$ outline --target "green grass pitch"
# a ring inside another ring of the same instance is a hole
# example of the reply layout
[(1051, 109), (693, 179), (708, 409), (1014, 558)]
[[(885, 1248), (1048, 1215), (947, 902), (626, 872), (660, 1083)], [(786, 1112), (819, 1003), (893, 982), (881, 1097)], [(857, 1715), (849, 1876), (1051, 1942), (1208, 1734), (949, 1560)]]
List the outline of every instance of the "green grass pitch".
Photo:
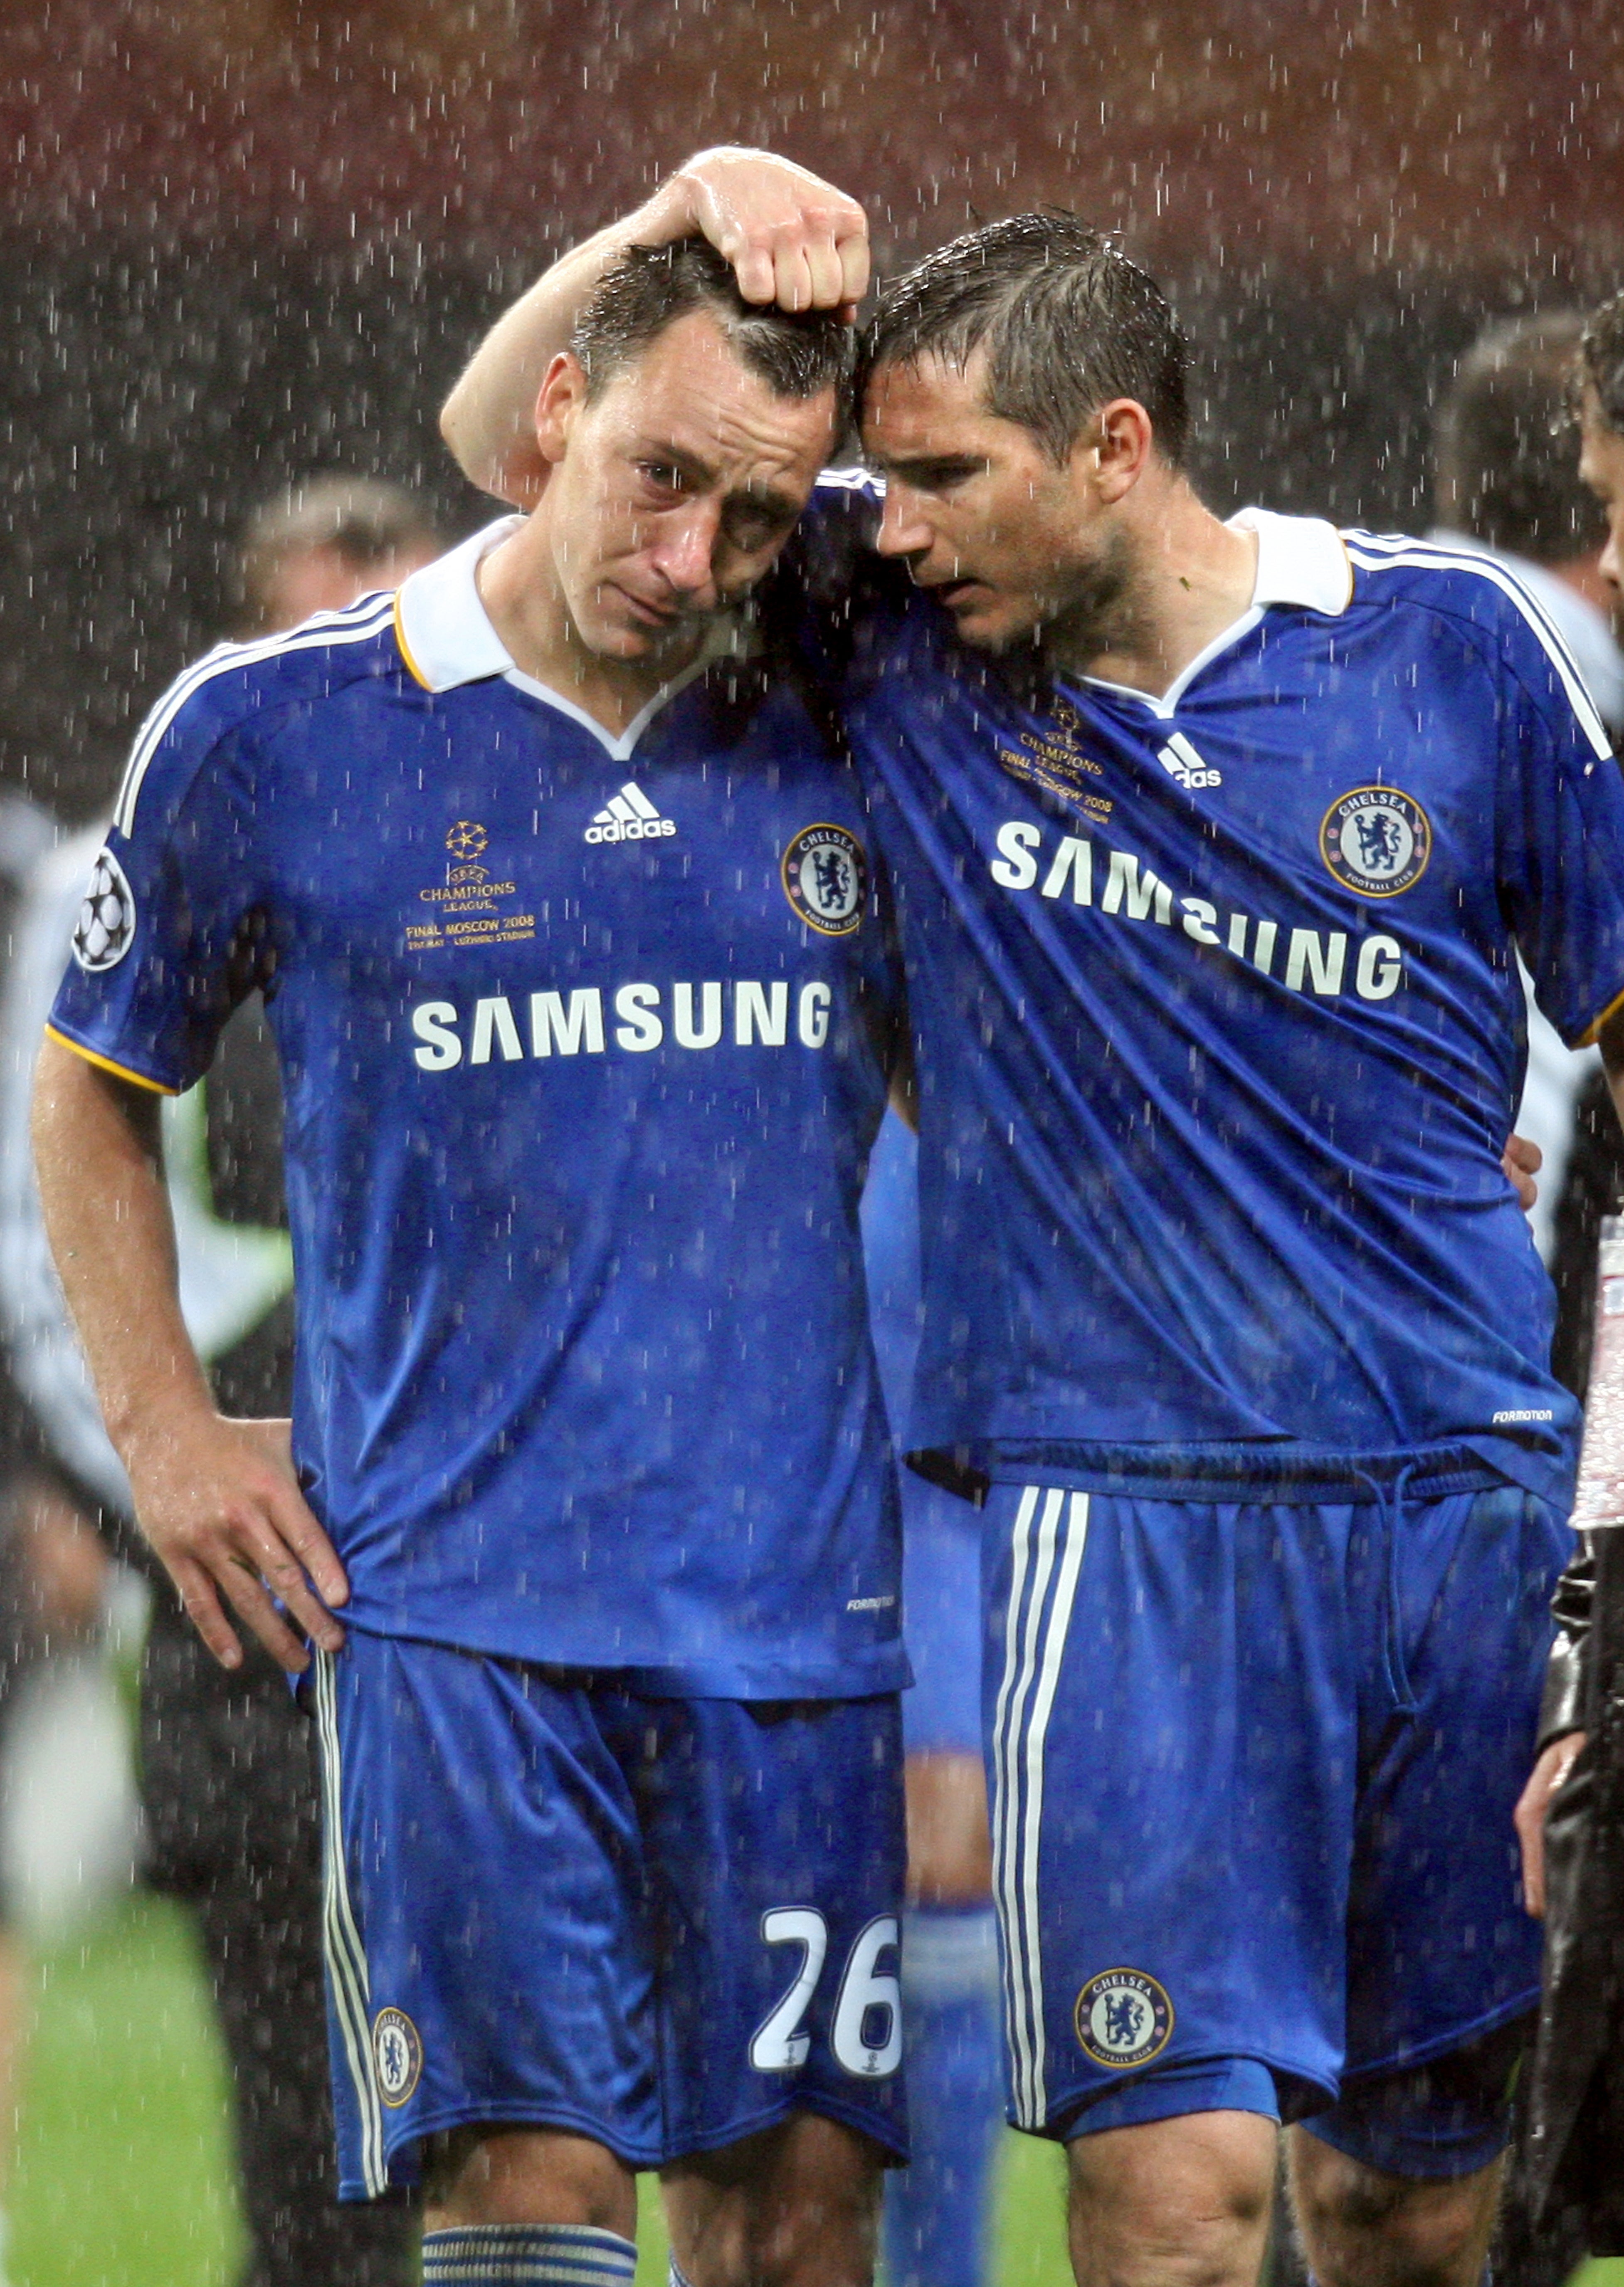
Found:
[[(242, 2252), (241, 2230), (232, 2195), (225, 2073), (184, 1914), (168, 1903), (135, 1895), (87, 1936), (45, 1954), (36, 1965), (36, 2017), (20, 2095), (18, 2151), (8, 2206), (12, 2224), (11, 2287), (229, 2287)], [(1004, 2155), (998, 2214), (996, 2287), (1066, 2287), (1058, 2155), (1049, 2148), (1011, 2135)], [(638, 2287), (665, 2287), (663, 2249), (652, 2200), (645, 2199)], [(1624, 2287), (1624, 2260), (1590, 2266), (1579, 2287)]]

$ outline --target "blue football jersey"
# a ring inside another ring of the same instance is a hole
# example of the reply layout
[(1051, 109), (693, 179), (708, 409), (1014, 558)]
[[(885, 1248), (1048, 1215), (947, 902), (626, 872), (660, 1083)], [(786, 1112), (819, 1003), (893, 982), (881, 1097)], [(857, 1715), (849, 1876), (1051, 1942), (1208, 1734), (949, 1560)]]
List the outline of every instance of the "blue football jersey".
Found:
[(479, 603), (474, 570), (504, 523), (383, 596), (277, 638), (217, 652), (173, 686), (138, 741), (51, 1021), (67, 1043), (156, 1088), (180, 1090), (202, 1074), (232, 1003), (262, 981), (282, 1062), (298, 1317), (295, 1453), (301, 1477), (349, 1572), (355, 1626), (497, 1655), (631, 1674), (646, 1690), (743, 1697), (847, 1697), (901, 1683), (895, 1488), (866, 1318), (857, 1206), (901, 1010), (862, 799), (813, 692), (769, 654), (702, 661), (616, 738), (514, 667)]
[[(1586, 1041), (1624, 993), (1624, 789), (1593, 705), (1541, 611), (1492, 559), (1250, 511), (1260, 552), (1254, 607), (1156, 698), (1084, 677), (1026, 676), (960, 647), (939, 608), (878, 566), (860, 580), (843, 703), (896, 894), (919, 1066), (925, 1308), (911, 1439), (984, 1476), (1206, 1493), (1277, 1471), (1299, 1485), (1406, 1474), (1416, 1486), (1501, 1474), (1558, 1500), (1569, 1491), (1578, 1411), (1548, 1371), (1553, 1296), (1500, 1159), (1521, 1086), (1525, 1030), (1515, 957), (1520, 948), (1543, 1009), (1569, 1042)], [(817, 582), (819, 535), (854, 523), (851, 486), (821, 496), (805, 558)]]

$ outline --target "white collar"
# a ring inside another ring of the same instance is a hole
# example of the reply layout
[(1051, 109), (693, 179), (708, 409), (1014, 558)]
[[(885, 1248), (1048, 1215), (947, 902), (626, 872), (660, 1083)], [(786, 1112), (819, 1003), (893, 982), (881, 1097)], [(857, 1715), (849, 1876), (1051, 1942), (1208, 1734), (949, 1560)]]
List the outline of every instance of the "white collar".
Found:
[(1254, 610), (1275, 605), (1298, 606), (1332, 616), (1341, 615), (1351, 600), (1354, 571), (1337, 528), (1323, 519), (1285, 515), (1250, 506), (1229, 519), (1229, 528), (1254, 533), (1257, 545), (1257, 562), (1252, 601)]
[(1325, 520), (1287, 516), (1254, 507), (1242, 510), (1229, 520), (1229, 527), (1256, 534), (1257, 558), (1252, 597), (1247, 611), (1210, 641), (1159, 696), (1100, 677), (1080, 676), (1072, 679), (1131, 698), (1161, 720), (1171, 717), (1192, 683), (1212, 661), (1255, 629), (1270, 605), (1296, 606), (1339, 616), (1352, 598), (1353, 568), (1338, 531)]
[(405, 662), (418, 683), (437, 694), (473, 680), (501, 677), (513, 686), (560, 712), (591, 733), (615, 760), (628, 760), (653, 717), (723, 653), (740, 648), (737, 629), (729, 621), (720, 621), (693, 662), (655, 692), (621, 734), (615, 735), (562, 694), (520, 670), (490, 620), (479, 590), (477, 574), (480, 560), (526, 520), (511, 515), (492, 523), (438, 559), (409, 575), (396, 595), (396, 636)]
[(496, 520), (429, 565), (411, 574), (398, 590), (395, 611), (397, 636), (405, 662), (418, 682), (438, 693), (467, 682), (514, 672), (516, 665), (488, 617), (476, 582), (481, 559), (525, 520), (511, 515)]

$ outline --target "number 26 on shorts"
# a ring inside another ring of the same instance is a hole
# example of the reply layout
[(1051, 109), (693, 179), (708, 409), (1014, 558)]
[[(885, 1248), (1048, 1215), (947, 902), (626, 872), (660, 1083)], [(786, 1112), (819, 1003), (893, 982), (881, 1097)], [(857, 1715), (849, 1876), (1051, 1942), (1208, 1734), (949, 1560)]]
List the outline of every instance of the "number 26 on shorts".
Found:
[[(842, 1977), (832, 2022), (831, 2046), (836, 2061), (844, 2071), (867, 2081), (893, 2075), (901, 2059), (902, 2040), (899, 1986), (896, 1973), (875, 1968), (881, 1954), (899, 1945), (899, 1918), (891, 1913), (872, 1918), (853, 1941)], [(751, 2067), (763, 2072), (788, 2072), (804, 2065), (812, 2038), (802, 2028), (826, 1962), (828, 1933), (823, 1914), (808, 1907), (767, 1911), (761, 1919), (762, 1936), (770, 1946), (799, 1944), (803, 1956), (794, 1981), (756, 2032), (749, 2050)]]

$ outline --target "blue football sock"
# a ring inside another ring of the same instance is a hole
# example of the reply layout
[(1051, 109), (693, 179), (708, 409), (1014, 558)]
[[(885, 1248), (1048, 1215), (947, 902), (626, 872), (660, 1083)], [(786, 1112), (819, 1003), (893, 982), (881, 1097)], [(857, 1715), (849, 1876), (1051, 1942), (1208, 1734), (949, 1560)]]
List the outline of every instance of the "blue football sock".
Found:
[(425, 2234), (423, 2243), (423, 2287), (630, 2287), (637, 2264), (636, 2243), (612, 2232), (585, 2226), (490, 2225), (454, 2228)]
[(891, 2287), (984, 2287), (988, 2277), (989, 2201), (993, 2164), (1002, 2125), (1003, 2097), (994, 1920), (991, 1907), (914, 1909), (906, 1919), (901, 1960), (912, 2164), (887, 2175), (883, 2222), (885, 2262)]

